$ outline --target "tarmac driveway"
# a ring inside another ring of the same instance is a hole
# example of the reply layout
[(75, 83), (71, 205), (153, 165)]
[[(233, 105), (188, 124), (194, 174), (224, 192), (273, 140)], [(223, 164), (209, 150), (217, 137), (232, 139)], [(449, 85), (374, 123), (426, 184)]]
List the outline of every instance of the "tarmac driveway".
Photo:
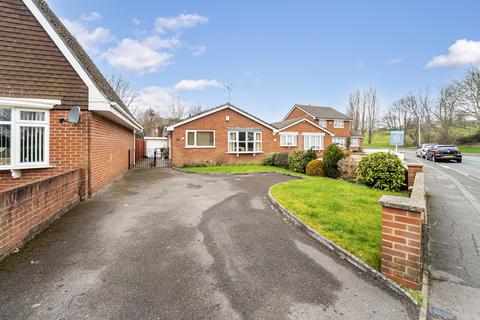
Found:
[(265, 196), (269, 186), (291, 178), (277, 174), (241, 175), (232, 176), (187, 174), (167, 169), (133, 171), (103, 192), (73, 209), (23, 248), (0, 263), (0, 319), (383, 319), (414, 319), (418, 312), (412, 304), (392, 294), (308, 237), (301, 231), (284, 222), (271, 207)]

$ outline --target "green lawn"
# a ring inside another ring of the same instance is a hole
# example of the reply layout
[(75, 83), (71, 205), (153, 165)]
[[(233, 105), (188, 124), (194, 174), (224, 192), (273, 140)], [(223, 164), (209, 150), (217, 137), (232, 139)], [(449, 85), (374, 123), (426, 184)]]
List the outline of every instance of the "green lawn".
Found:
[(202, 173), (241, 173), (264, 172), (281, 172), (306, 177), (306, 179), (290, 181), (276, 185), (271, 188), (271, 193), (282, 205), (295, 214), (308, 225), (327, 238), (336, 243), (374, 268), (380, 270), (381, 217), (381, 208), (377, 203), (382, 195), (389, 194), (404, 196), (404, 193), (392, 193), (371, 189), (365, 186), (345, 181), (321, 177), (310, 177), (277, 167), (254, 164), (246, 165), (233, 165), (183, 168), (184, 171)]
[(289, 174), (297, 176), (306, 176), (306, 175), (298, 173), (285, 169), (279, 167), (271, 166), (266, 166), (259, 164), (246, 164), (242, 165), (230, 165), (218, 166), (196, 167), (191, 167), (183, 168), (181, 169), (188, 172), (205, 173), (244, 173), (267, 172), (277, 172)]
[[(363, 148), (367, 148), (380, 149), (387, 148), (394, 149), (395, 147), (390, 145), (390, 131), (377, 131), (372, 134), (372, 143), (368, 145), (368, 133), (365, 134), (363, 144)], [(404, 141), (408, 144), (409, 144), (413, 143), (409, 137), (405, 137), (406, 141)], [(405, 147), (401, 147), (399, 148), (405, 149)]]
[(459, 146), (458, 148), (464, 153), (480, 153), (480, 146)]
[(271, 191), (272, 195), (286, 208), (295, 214), (308, 225), (324, 236), (342, 247), (362, 260), (375, 269), (380, 270), (381, 230), (381, 206), (377, 203), (381, 196), (387, 194), (404, 196), (404, 193), (392, 193), (371, 189), (365, 186), (340, 180), (319, 177), (292, 181), (272, 186)]

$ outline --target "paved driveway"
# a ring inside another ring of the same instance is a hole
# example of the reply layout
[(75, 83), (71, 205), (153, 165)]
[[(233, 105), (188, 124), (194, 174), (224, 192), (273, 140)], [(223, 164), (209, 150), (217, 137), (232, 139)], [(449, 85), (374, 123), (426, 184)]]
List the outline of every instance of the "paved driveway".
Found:
[(372, 319), (414, 319), (417, 310), (409, 303), (392, 294), (326, 250), (299, 230), (286, 223), (271, 208), (265, 196), (269, 186), (291, 178), (276, 174), (230, 176), (185, 174), (167, 169), (133, 171), (104, 192), (74, 208), (20, 251), (0, 263), (0, 319)]

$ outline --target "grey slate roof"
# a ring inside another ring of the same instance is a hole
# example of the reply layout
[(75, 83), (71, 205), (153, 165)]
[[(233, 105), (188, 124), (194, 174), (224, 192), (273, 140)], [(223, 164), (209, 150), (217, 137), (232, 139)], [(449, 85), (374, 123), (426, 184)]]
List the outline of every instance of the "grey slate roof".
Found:
[(110, 101), (115, 102), (134, 119), (134, 117), (114, 90), (91, 59), (86, 52), (72, 34), (68, 30), (60, 20), (53, 12), (44, 0), (32, 0), (56, 32), (61, 38), (70, 51), (85, 71), (90, 77), (96, 86)]
[(350, 133), (351, 136), (354, 137), (363, 137), (361, 133), (351, 130)]
[(290, 119), (288, 120), (271, 123), (270, 125), (278, 129), (282, 129), (302, 119), (306, 119), (306, 117), (302, 117), (300, 118)]
[(348, 120), (352, 120), (351, 118), (344, 114), (330, 107), (317, 106), (309, 105), (304, 105), (296, 104), (295, 107), (302, 109), (306, 112), (310, 114), (318, 119), (329, 119)]

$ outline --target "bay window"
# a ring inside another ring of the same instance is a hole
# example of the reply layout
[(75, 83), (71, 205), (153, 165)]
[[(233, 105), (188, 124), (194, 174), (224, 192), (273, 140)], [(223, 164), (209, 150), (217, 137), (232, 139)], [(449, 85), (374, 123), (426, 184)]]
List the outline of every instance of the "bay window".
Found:
[(304, 150), (311, 150), (309, 149), (316, 150), (323, 150), (324, 146), (324, 134), (312, 133), (305, 133), (303, 134), (304, 142)]
[(14, 169), (31, 168), (47, 166), (49, 162), (49, 110), (28, 109), (12, 107), (1, 107), (0, 109), (0, 169)]
[(228, 130), (228, 153), (257, 153), (262, 152), (262, 132), (257, 129), (237, 129), (233, 130)]
[(291, 133), (280, 133), (280, 146), (288, 147), (293, 146), (297, 146), (297, 137), (298, 133), (293, 133), (289, 132)]
[(333, 143), (336, 144), (340, 147), (345, 148), (346, 146), (346, 138), (344, 137), (333, 137), (332, 140)]
[(215, 147), (215, 131), (211, 130), (186, 130), (186, 148), (211, 148)]

